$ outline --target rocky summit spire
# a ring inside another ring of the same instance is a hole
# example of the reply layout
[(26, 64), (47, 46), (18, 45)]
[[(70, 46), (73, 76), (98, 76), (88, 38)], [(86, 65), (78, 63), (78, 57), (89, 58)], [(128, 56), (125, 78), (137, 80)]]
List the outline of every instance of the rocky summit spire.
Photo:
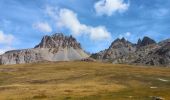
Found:
[(77, 48), (81, 49), (81, 47), (80, 43), (78, 43), (74, 37), (70, 36), (65, 36), (61, 33), (57, 33), (55, 34), (51, 35), (53, 36), (47, 36), (47, 35), (43, 37), (40, 43), (36, 46), (34, 47), (37, 48), (61, 48), (72, 47), (76, 49)]
[(137, 45), (141, 45), (142, 40), (139, 38), (137, 44)]
[(119, 38), (112, 42), (111, 46), (109, 47), (111, 48), (115, 48), (124, 47), (133, 46), (134, 44), (130, 42), (123, 37), (124, 38), (119, 39)]
[(155, 44), (156, 42), (156, 41), (150, 38), (145, 36), (139, 45), (142, 46), (146, 46), (151, 44)]
[(112, 60), (128, 54), (131, 53), (135, 52), (136, 48), (133, 43), (130, 42), (124, 38), (118, 39), (120, 38), (116, 39), (117, 40), (113, 41), (109, 48), (101, 52), (94, 54), (91, 55), (91, 57), (96, 58), (107, 60)]

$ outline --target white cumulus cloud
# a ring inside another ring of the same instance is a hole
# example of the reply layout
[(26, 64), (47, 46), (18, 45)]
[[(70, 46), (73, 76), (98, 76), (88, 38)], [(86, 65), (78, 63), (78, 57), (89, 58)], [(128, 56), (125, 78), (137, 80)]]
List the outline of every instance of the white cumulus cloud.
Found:
[(129, 3), (125, 3), (124, 0), (99, 0), (99, 1), (95, 3), (94, 7), (97, 14), (97, 15), (101, 15), (99, 16), (104, 15), (110, 16), (117, 12), (121, 13), (126, 11), (127, 10), (128, 10), (130, 4)]
[(16, 38), (11, 34), (7, 34), (0, 30), (0, 54), (3, 54), (5, 51), (10, 50), (12, 49), (11, 44), (12, 46), (12, 43), (16, 42)]
[(111, 38), (111, 33), (107, 31), (107, 30), (104, 26), (100, 25), (96, 27), (95, 27), (81, 23), (78, 18), (76, 13), (75, 13), (72, 11), (68, 9), (59, 9), (57, 10), (51, 7), (47, 7), (46, 12), (47, 10), (47, 12), (52, 18), (56, 20), (57, 26), (59, 28), (65, 28), (69, 29), (71, 33), (75, 36), (87, 35), (91, 38), (89, 39), (96, 40), (102, 40)]
[(38, 23), (34, 23), (33, 26), (34, 28), (42, 32), (52, 32), (52, 28), (50, 26), (47, 22), (36, 22)]
[(4, 44), (9, 45), (13, 42), (14, 42), (15, 38), (12, 34), (6, 34), (2, 31), (0, 31), (0, 44)]

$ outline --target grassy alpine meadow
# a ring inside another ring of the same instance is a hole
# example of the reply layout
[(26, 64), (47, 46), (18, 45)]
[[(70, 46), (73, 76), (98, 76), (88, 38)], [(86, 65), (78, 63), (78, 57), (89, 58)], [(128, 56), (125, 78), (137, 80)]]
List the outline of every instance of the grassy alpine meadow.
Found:
[(0, 65), (0, 100), (153, 100), (154, 96), (163, 98), (166, 100), (170, 100), (170, 68), (155, 67), (151, 67), (128, 65), (115, 65), (106, 63), (94, 62), (85, 62), (76, 61), (72, 62), (49, 62), (28, 64), (12, 65)]

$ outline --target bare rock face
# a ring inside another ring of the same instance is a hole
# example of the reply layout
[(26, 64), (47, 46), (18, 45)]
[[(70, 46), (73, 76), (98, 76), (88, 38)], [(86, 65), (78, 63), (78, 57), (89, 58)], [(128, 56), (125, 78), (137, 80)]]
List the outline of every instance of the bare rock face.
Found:
[(102, 58), (107, 59), (113, 59), (117, 58), (121, 56), (127, 55), (127, 54), (135, 52), (136, 48), (132, 43), (128, 41), (123, 38), (121, 39), (116, 39), (111, 45), (104, 55), (104, 57)]
[(145, 56), (141, 57), (139, 57), (133, 62), (136, 63), (142, 63), (148, 65), (163, 66), (170, 66), (170, 42), (163, 42), (165, 43), (157, 44), (157, 46), (152, 47)]
[(81, 49), (80, 43), (77, 42), (76, 39), (71, 36), (65, 36), (61, 33), (56, 33), (58, 34), (55, 34), (51, 36), (44, 36), (40, 43), (40, 45), (39, 43), (36, 47), (35, 45), (35, 48), (57, 48), (61, 47), (64, 48), (69, 47), (73, 47), (75, 49)]
[(1, 54), (0, 61), (1, 63), (0, 64), (16, 64), (25, 63), (29, 63), (39, 61), (44, 58), (41, 58), (41, 56), (39, 52), (33, 49), (26, 49), (24, 50), (17, 50), (9, 51), (2, 55)]
[(127, 55), (127, 54), (135, 52), (136, 48), (135, 45), (128, 41), (123, 38), (121, 39), (116, 39), (116, 40), (112, 42), (111, 46), (107, 49), (98, 53), (94, 54), (91, 55), (91, 57), (95, 58), (96, 60), (96, 58), (101, 60), (110, 61), (111, 61), (120, 57), (123, 56)]
[(91, 57), (98, 60), (105, 61), (103, 62), (107, 61), (118, 64), (133, 64), (144, 65), (161, 66), (170, 66), (170, 39), (165, 40), (158, 43), (157, 43), (152, 39), (151, 39), (148, 37), (144, 37), (143, 40), (141, 40), (139, 39), (137, 44), (133, 44), (129, 42), (124, 39), (117, 39), (113, 42), (109, 48), (105, 50), (95, 54), (92, 54)]
[(61, 33), (58, 34), (58, 33), (51, 36), (44, 36), (40, 43), (34, 48), (30, 49), (18, 50), (8, 51), (2, 55), (0, 55), (0, 64), (13, 64), (30, 63), (44, 61), (65, 61), (76, 60), (80, 60), (89, 57), (89, 55), (82, 50), (80, 43), (78, 43), (74, 37), (70, 36), (65, 36)]
[(142, 41), (139, 39), (137, 44), (139, 47), (144, 46), (150, 45), (151, 44), (155, 44), (156, 42), (156, 41), (150, 38), (145, 36)]

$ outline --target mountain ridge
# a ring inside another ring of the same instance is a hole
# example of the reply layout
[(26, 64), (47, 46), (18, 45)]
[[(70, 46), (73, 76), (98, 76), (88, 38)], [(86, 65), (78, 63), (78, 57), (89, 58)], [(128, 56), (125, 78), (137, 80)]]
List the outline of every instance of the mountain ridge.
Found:
[(8, 51), (1, 55), (0, 56), (0, 64), (13, 64), (30, 63), (42, 61), (63, 61), (82, 60), (86, 61), (86, 59), (92, 58), (103, 62), (110, 62), (114, 64), (134, 64), (143, 65), (162, 66), (170, 66), (170, 39), (168, 39), (158, 42), (146, 36), (141, 40), (140, 38), (137, 43), (133, 43), (129, 41), (124, 38), (119, 39), (119, 38), (115, 39), (108, 48), (99, 52), (91, 54), (91, 55), (87, 54), (82, 48), (80, 43), (78, 43), (76, 39), (72, 36), (66, 36), (62, 33), (56, 33), (54, 34), (49, 36), (47, 35), (43, 36), (40, 43), (33, 48), (27, 49), (18, 50), (14, 50)]
[(8, 51), (1, 55), (0, 56), (0, 64), (13, 64), (30, 63), (42, 61), (65, 61), (80, 60), (89, 57), (89, 56), (81, 47), (80, 43), (78, 43), (76, 39), (74, 37), (70, 36), (65, 36), (65, 35), (61, 33), (57, 33), (50, 36), (47, 35), (43, 37), (40, 43), (33, 48), (29, 49), (16, 50)]
[[(161, 66), (170, 66), (170, 39), (164, 40), (157, 43), (156, 41), (150, 38), (145, 36), (142, 40), (140, 38), (136, 44), (134, 43), (128, 42), (130, 41), (123, 39), (125, 38), (120, 39), (116, 39), (116, 40), (112, 42), (109, 48), (104, 50), (97, 53), (92, 54), (91, 57), (98, 60), (106, 62), (111, 62), (115, 64), (133, 64), (144, 65)], [(161, 56), (160, 54), (161, 52)], [(115, 45), (116, 44), (118, 45)]]

